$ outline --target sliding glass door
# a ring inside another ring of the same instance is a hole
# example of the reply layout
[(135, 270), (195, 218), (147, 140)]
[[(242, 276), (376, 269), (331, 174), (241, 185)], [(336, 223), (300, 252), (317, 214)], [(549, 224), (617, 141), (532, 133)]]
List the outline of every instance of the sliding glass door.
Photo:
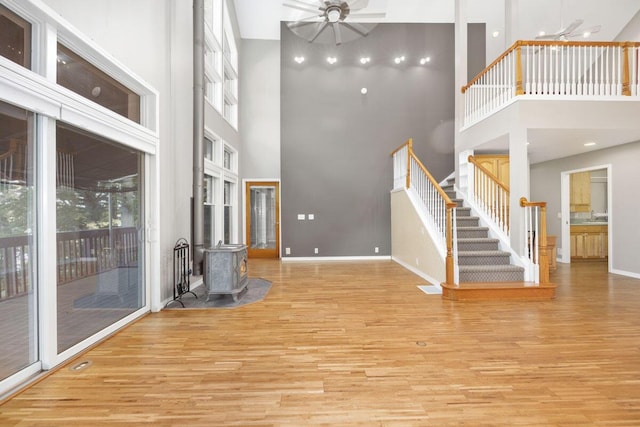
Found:
[(0, 381), (22, 370), (38, 361), (38, 335), (36, 311), (37, 289), (34, 272), (36, 267), (35, 248), (35, 186), (33, 114), (29, 112), (0, 101), (0, 325), (2, 325), (2, 340), (0, 344)]
[(143, 275), (142, 178), (142, 154), (106, 139), (59, 122), (56, 131), (56, 185), (57, 271), (58, 353), (62, 352), (144, 306), (145, 298)]

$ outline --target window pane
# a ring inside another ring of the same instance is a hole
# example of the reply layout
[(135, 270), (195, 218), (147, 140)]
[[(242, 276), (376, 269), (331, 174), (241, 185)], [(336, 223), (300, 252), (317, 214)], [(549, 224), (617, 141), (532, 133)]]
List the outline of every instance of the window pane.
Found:
[(30, 68), (31, 60), (31, 24), (9, 10), (0, 4), (0, 55), (7, 58), (12, 61), (27, 68)]
[(0, 357), (0, 381), (37, 361), (37, 333), (35, 313), (36, 305), (34, 277), (35, 263), (35, 254), (34, 169), (33, 165), (34, 151), (31, 128), (32, 114), (4, 103), (0, 101), (0, 323), (3, 327)]
[(205, 138), (204, 143), (204, 150), (205, 158), (212, 161), (214, 160), (214, 142), (207, 138)]
[(58, 44), (57, 63), (57, 83), (88, 99), (101, 105), (135, 122), (140, 124), (140, 96), (100, 70), (63, 45)]
[(231, 159), (232, 157), (231, 152), (226, 149), (224, 151), (224, 168), (230, 170), (231, 170), (231, 163), (232, 163)]
[(136, 310), (144, 305), (143, 259), (141, 239), (143, 234), (142, 154), (102, 138), (59, 123), (57, 127), (57, 260), (58, 308), (58, 350), (62, 351), (76, 344)]

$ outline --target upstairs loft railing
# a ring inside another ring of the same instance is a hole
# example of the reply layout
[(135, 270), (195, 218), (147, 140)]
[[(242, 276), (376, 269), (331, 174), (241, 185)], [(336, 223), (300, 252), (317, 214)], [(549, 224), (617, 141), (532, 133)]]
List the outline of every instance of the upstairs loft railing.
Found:
[(405, 188), (415, 194), (421, 202), (427, 217), (431, 222), (433, 227), (437, 232), (441, 247), (445, 248), (446, 274), (446, 284), (455, 284), (454, 260), (456, 255), (455, 240), (456, 228), (455, 221), (457, 204), (452, 201), (425, 167), (416, 156), (412, 148), (412, 139), (410, 139), (391, 153), (394, 165), (394, 189)]
[(591, 42), (569, 41), (517, 41), (505, 52), (461, 89), (465, 99), (464, 125), (473, 124), (511, 102), (518, 96), (529, 95), (549, 97), (596, 98), (640, 97), (639, 61), (640, 53), (640, 42)]
[(504, 235), (508, 237), (510, 223), (509, 212), (510, 194), (509, 187), (500, 181), (493, 173), (478, 162), (473, 156), (468, 156), (469, 163), (473, 165), (473, 171), (469, 185), (469, 194), (472, 202), (490, 218)]

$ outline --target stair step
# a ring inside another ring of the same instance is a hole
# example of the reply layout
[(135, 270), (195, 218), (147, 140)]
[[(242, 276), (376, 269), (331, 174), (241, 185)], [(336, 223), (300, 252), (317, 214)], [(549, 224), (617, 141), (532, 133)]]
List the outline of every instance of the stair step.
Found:
[(506, 264), (504, 265), (459, 265), (459, 282), (524, 282), (524, 268), (514, 265)]
[(481, 300), (539, 300), (554, 299), (556, 286), (552, 284), (540, 285), (530, 282), (462, 282), (457, 285), (452, 285), (442, 284), (443, 299), (458, 301)]
[(456, 213), (458, 217), (470, 217), (471, 212), (471, 208), (467, 207), (460, 207), (456, 208)]
[(458, 216), (456, 219), (456, 224), (460, 227), (469, 227), (478, 226), (479, 220), (479, 218), (474, 216)]
[(458, 238), (457, 240), (458, 250), (460, 251), (495, 250), (499, 250), (499, 240), (494, 238)]
[(458, 238), (487, 238), (489, 229), (488, 227), (458, 226), (457, 229), (457, 234)]
[(505, 265), (510, 264), (510, 253), (508, 252), (496, 250), (492, 250), (488, 251), (458, 251), (458, 263), (460, 266), (465, 265)]

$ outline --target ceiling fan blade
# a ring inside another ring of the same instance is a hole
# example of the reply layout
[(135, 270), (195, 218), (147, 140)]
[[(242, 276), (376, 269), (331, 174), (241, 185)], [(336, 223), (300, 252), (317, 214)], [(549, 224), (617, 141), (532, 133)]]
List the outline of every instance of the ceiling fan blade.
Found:
[(323, 22), (317, 31), (309, 41), (311, 43), (313, 43), (321, 34), (327, 27), (329, 25), (328, 22)]
[(355, 12), (357, 13), (351, 13), (349, 14), (349, 18), (383, 18), (387, 15), (386, 14), (385, 12), (377, 12), (365, 13), (361, 13)]
[(349, 3), (349, 6), (350, 10), (356, 10), (365, 8), (368, 6), (369, 0), (354, 0)]
[(582, 25), (583, 21), (582, 19), (577, 19), (574, 21), (565, 28), (557, 33), (559, 35), (566, 35), (571, 33), (575, 30), (581, 25)]
[(364, 37), (368, 35), (368, 31), (365, 27), (360, 24), (352, 22), (343, 22), (343, 25), (347, 28), (355, 32)]
[(313, 7), (309, 5), (307, 6), (303, 6), (291, 3), (284, 3), (283, 6), (303, 11), (309, 13), (318, 14), (318, 9), (314, 9)]
[(580, 36), (587, 37), (591, 34), (599, 32), (601, 28), (601, 25), (597, 25), (592, 27), (572, 32), (572, 33), (567, 36), (570, 37), (575, 37)]
[(303, 21), (299, 21), (288, 23), (287, 26), (291, 29), (297, 28), (308, 25), (315, 24), (318, 22), (316, 21), (309, 21), (301, 20)]
[(336, 45), (340, 45), (342, 42), (342, 38), (341, 34), (340, 25), (338, 22), (332, 24), (333, 32), (334, 32), (335, 40)]
[(552, 34), (548, 35), (540, 35), (535, 37), (536, 40), (554, 40), (560, 37), (562, 35), (560, 34)]

